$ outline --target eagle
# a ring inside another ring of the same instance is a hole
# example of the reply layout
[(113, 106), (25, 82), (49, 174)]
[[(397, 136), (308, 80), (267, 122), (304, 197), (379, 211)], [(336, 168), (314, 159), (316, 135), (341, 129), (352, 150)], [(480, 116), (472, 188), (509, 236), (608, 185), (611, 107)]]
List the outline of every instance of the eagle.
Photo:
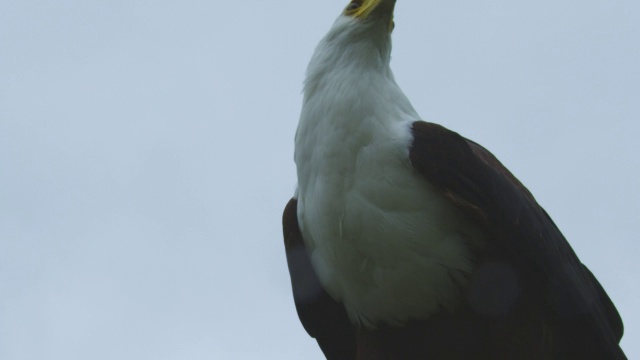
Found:
[(395, 0), (351, 0), (316, 48), (307, 69), (301, 113), (295, 139), (296, 191), (283, 212), (284, 243), (297, 314), (308, 335), (315, 338), (327, 359), (389, 360), (442, 359), (626, 359), (619, 345), (624, 325), (613, 303), (594, 275), (582, 264), (556, 225), (523, 184), (485, 148), (440, 125), (423, 121), (398, 85), (390, 68), (391, 38)]

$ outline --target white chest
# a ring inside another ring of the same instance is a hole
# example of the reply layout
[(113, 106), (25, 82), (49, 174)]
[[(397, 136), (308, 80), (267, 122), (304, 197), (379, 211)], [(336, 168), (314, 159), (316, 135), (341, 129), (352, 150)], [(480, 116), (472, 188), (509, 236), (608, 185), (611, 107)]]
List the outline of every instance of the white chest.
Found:
[[(480, 240), (480, 234), (461, 214), (412, 168), (407, 155), (411, 141), (410, 124), (417, 116), (409, 106), (409, 111), (385, 106), (379, 101), (373, 101), (359, 108), (337, 98), (328, 97), (306, 101), (296, 139), (296, 161), (298, 172), (298, 216), (301, 229), (315, 269), (323, 285), (331, 295), (345, 304), (352, 321), (371, 326), (377, 322), (398, 323), (410, 318), (427, 318), (441, 307), (455, 305), (472, 267), (470, 243)], [(332, 110), (326, 112), (315, 111), (320, 108)]]

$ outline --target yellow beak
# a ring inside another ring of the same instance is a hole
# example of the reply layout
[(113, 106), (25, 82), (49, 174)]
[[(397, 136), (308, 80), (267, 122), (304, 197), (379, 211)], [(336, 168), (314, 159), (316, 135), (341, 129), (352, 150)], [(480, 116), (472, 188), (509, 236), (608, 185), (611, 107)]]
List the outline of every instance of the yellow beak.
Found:
[(354, 12), (353, 16), (357, 18), (364, 19), (368, 18), (373, 12), (384, 14), (392, 14), (395, 6), (396, 0), (362, 0), (362, 5)]

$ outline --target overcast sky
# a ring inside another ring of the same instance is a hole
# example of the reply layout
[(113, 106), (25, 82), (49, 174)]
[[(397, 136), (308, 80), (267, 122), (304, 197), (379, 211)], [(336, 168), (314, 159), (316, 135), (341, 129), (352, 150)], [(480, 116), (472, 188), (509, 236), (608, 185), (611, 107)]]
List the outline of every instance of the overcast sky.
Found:
[[(305, 68), (315, 46), (347, 3), (337, 0), (311, 1), (146, 1), (140, 0), (78, 1), (2, 0), (0, 4), (0, 360), (161, 359), (322, 359), (321, 353), (299, 324), (292, 300), (280, 228), (281, 211), (296, 187), (293, 148)], [(578, 254), (601, 281), (624, 318), (626, 330), (622, 345), (630, 359), (640, 359), (640, 282), (640, 241), (637, 230), (640, 218), (640, 2), (636, 0), (444, 1), (398, 0), (392, 65), (396, 78), (425, 120), (438, 122), (488, 147), (525, 183), (558, 224)]]

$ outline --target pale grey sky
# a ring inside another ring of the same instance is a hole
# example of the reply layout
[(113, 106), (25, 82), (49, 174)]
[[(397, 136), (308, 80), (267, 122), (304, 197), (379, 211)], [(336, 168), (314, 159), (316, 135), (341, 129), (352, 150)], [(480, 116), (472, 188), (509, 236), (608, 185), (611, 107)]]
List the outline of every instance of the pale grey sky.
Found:
[[(291, 298), (280, 229), (280, 215), (295, 186), (293, 144), (305, 67), (314, 47), (346, 3), (342, 1), (78, 1), (5, 0), (0, 3), (0, 360), (62, 359), (322, 359), (320, 352), (299, 324)], [(392, 65), (397, 79), (424, 119), (440, 123), (488, 147), (527, 185), (563, 231), (578, 254), (602, 282), (623, 316), (627, 330), (622, 344), (630, 359), (640, 358), (640, 310), (635, 309), (640, 301), (640, 244), (636, 231), (640, 218), (640, 44), (640, 2), (633, 0), (504, 2), (398, 0)]]

